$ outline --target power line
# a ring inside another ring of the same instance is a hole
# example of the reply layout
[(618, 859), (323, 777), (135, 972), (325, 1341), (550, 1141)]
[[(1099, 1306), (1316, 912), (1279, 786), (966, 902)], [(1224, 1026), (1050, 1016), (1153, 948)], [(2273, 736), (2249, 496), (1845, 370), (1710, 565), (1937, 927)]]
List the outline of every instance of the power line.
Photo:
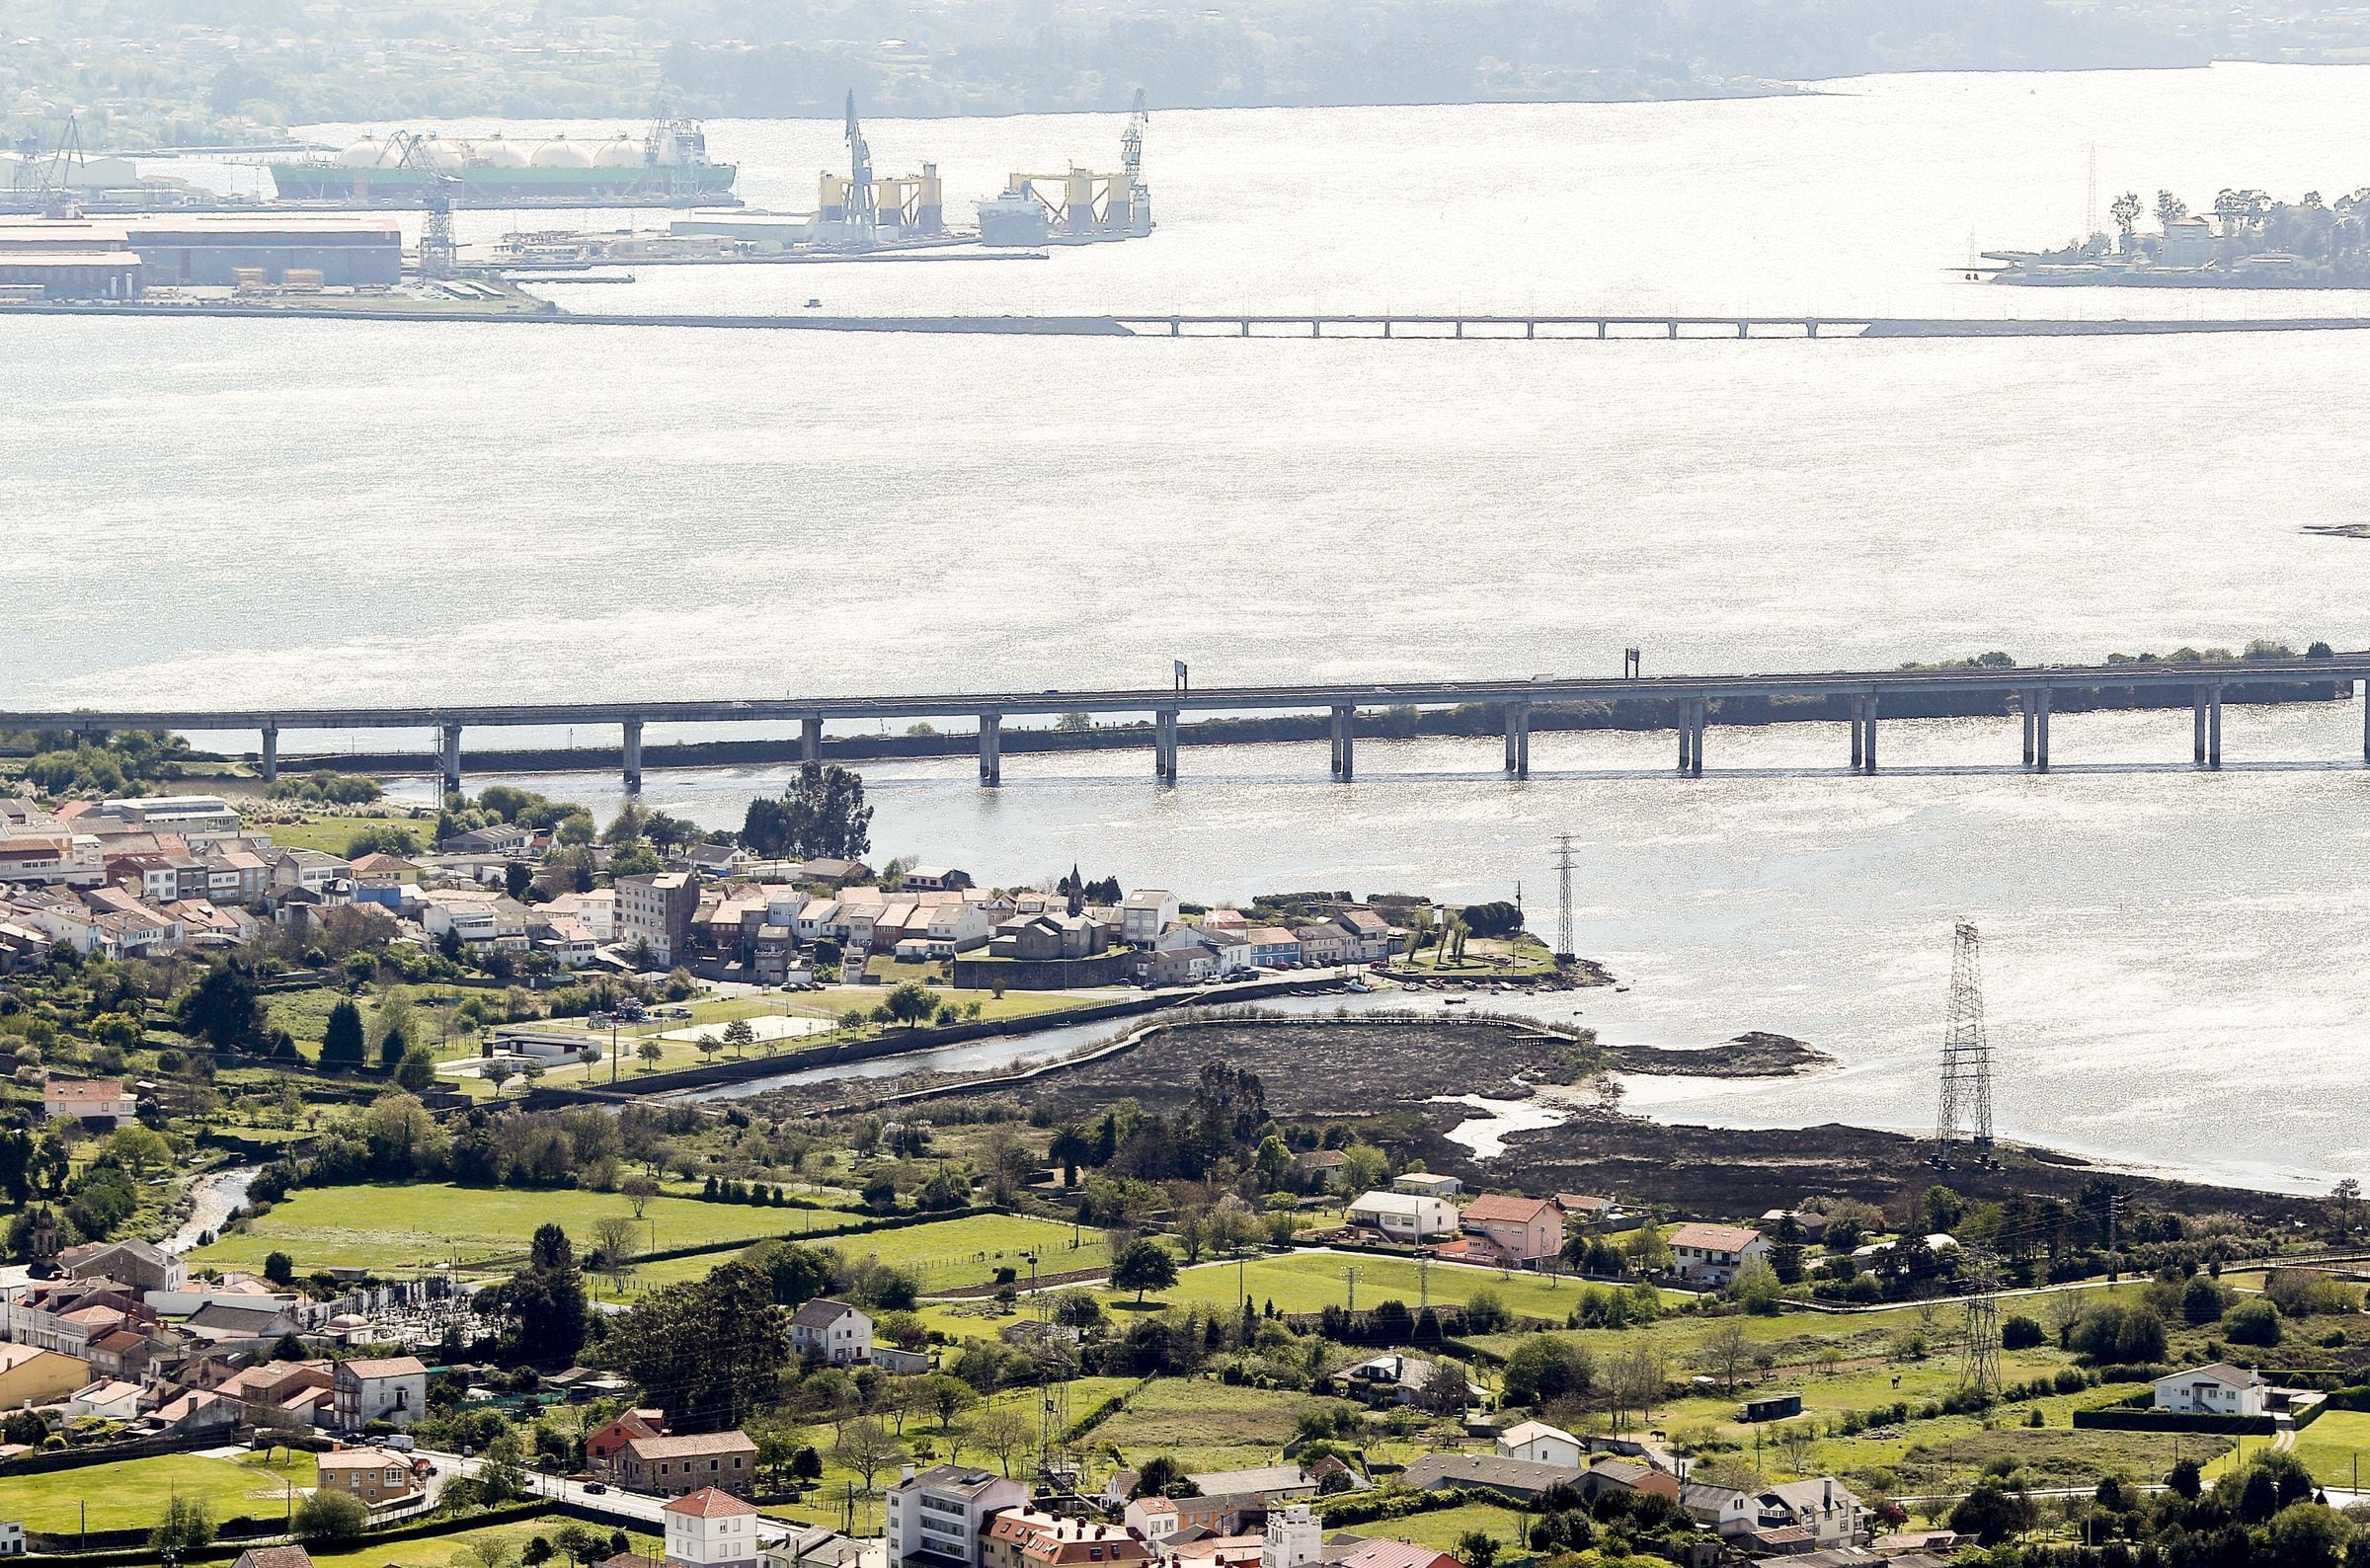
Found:
[(1946, 1165), (1955, 1153), (1968, 1152), (1980, 1161), (1988, 1157), (1993, 1146), (1990, 1050), (1986, 1033), (1980, 968), (1980, 939), (1975, 925), (1963, 919), (1956, 924), (1947, 1019), (1940, 1065), (1940, 1089), (1936, 1128), (1937, 1159)]

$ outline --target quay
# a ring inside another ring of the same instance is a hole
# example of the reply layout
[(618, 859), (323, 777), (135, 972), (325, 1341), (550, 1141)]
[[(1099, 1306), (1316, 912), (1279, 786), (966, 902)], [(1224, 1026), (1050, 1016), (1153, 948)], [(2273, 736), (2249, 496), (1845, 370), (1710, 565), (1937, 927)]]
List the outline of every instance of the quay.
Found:
[(617, 726), (624, 787), (637, 792), (642, 784), (644, 731), (649, 724), (798, 724), (803, 759), (820, 759), (826, 723), (975, 718), (980, 781), (999, 786), (1003, 721), (1010, 717), (1071, 714), (1150, 716), (1155, 781), (1172, 786), (1179, 778), (1178, 721), (1182, 713), (1314, 712), (1329, 715), (1332, 776), (1353, 781), (1358, 715), (1365, 710), (1489, 706), (1503, 710), (1503, 766), (1508, 776), (1528, 778), (1534, 709), (1553, 703), (1650, 704), (1646, 717), (1676, 731), (1678, 774), (1698, 778), (1704, 773), (1707, 727), (1715, 704), (1800, 697), (1840, 701), (1849, 715), (1851, 771), (1876, 772), (1879, 725), (1887, 700), (1937, 694), (1976, 694), (2013, 704), (2022, 723), (2022, 765), (2044, 775), (2050, 769), (2050, 724), (2056, 693), (2109, 688), (2187, 695), (2192, 721), (2192, 763), (2208, 771), (2221, 768), (2222, 714), (2226, 692), (2267, 687), (2364, 687), (2363, 760), (2370, 764), (2370, 651), (2317, 657), (2191, 664), (2138, 661), (2096, 666), (1921, 668), (1862, 671), (1508, 679), (979, 692), (954, 694), (385, 706), (0, 712), (0, 728), (90, 734), (123, 730), (253, 731), (261, 735), (260, 767), (267, 781), (278, 777), (280, 733), (428, 729), (438, 737), (438, 769), (448, 792), (462, 788), (464, 733), (476, 728)]

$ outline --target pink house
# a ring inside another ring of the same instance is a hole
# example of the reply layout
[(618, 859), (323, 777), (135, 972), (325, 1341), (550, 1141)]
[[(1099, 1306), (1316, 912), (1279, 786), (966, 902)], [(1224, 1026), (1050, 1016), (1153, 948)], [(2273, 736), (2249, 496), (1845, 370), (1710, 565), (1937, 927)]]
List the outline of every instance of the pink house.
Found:
[(1487, 1194), (1475, 1199), (1462, 1212), (1461, 1224), (1470, 1251), (1491, 1253), (1496, 1260), (1527, 1267), (1558, 1253), (1563, 1239), (1562, 1212), (1551, 1201), (1509, 1195)]

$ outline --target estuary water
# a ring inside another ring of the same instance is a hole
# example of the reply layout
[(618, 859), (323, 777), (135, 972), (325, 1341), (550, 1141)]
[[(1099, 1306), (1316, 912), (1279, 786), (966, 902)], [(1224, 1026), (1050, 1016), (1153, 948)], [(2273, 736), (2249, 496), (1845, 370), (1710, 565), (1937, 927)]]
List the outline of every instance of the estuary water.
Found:
[[(1162, 682), (1177, 658), (1202, 681), (1614, 671), (1633, 644), (1652, 672), (1861, 666), (2002, 649), (2028, 663), (2273, 638), (2370, 646), (2369, 544), (2311, 530), (2370, 522), (2362, 339), (2350, 334), (1969, 342), (1399, 343), (949, 339), (586, 328), (0, 318), (0, 705), (285, 703), (817, 693)], [(1008, 883), (1082, 864), (1201, 897), (1313, 886), (1507, 897), (1519, 880), (1540, 928), (1553, 929), (1552, 835), (1576, 837), (1578, 943), (1631, 985), (1573, 1001), (1616, 1037), (1692, 1044), (1774, 1028), (1835, 1053), (1840, 1071), (1784, 1085), (1638, 1084), (1631, 1102), (1695, 1120), (1925, 1124), (1954, 915), (1985, 926), (2004, 1133), (2142, 1162), (2311, 1187), (2370, 1160), (2362, 1045), (2365, 853), (2359, 708), (2230, 712), (2224, 774), (2189, 773), (2185, 713), (2059, 718), (2053, 778), (2015, 775), (2012, 725), (1887, 724), (1879, 778), (1841, 778), (1841, 731), (1713, 732), (1705, 780), (1671, 780), (1668, 737), (1539, 735), (1528, 785), (1497, 777), (1494, 742), (1363, 743), (1356, 785), (1331, 785), (1313, 747), (1189, 748), (1179, 789), (1154, 790), (1147, 755), (1007, 756), (1003, 790), (980, 792), (967, 759), (870, 766), (878, 853), (924, 852)], [(1146, 160), (1161, 227), (1150, 239), (1019, 262), (647, 271), (635, 285), (554, 292), (591, 308), (1063, 311), (1229, 308), (1824, 310), (1923, 315), (2370, 313), (2361, 296), (2009, 291), (1959, 281), (1969, 245), (2045, 245), (2081, 229), (2094, 151), (2099, 196), (2171, 186), (2204, 208), (2223, 185), (2338, 195), (2370, 180), (2369, 68), (2231, 67), (2201, 72), (1876, 78), (1750, 103), (1156, 114)], [(938, 158), (953, 200), (989, 194), (1007, 168), (1108, 162), (1119, 121), (1087, 117), (872, 125), (881, 168)], [(795, 207), (837, 146), (829, 123), (711, 124), (753, 203)], [(723, 826), (777, 772), (654, 776), (649, 798)], [(587, 775), (543, 783), (607, 805), (614, 785)]]

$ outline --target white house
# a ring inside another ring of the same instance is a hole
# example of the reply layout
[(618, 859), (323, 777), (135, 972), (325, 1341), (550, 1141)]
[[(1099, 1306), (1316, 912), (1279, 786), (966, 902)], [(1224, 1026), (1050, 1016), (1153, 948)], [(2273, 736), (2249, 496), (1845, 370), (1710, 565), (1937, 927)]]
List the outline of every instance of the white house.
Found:
[(1689, 1482), (1682, 1485), (1680, 1502), (1683, 1508), (1698, 1525), (1722, 1537), (1748, 1533), (1759, 1525), (1759, 1507), (1751, 1495), (1734, 1487)]
[(131, 1421), (139, 1412), (141, 1384), (114, 1379), (102, 1379), (74, 1392), (67, 1404), (69, 1418), (93, 1417), (111, 1421)]
[(1167, 890), (1145, 889), (1128, 892), (1122, 905), (1122, 939), (1130, 943), (1146, 946), (1178, 918), (1180, 906), (1177, 897)]
[(1496, 1450), (1502, 1456), (1576, 1468), (1584, 1464), (1585, 1446), (1572, 1434), (1541, 1422), (1528, 1421), (1507, 1429), (1497, 1438)]
[(1442, 1198), (1424, 1195), (1370, 1190), (1348, 1206), (1348, 1222), (1380, 1230), (1386, 1239), (1412, 1244), (1433, 1238), (1457, 1234), (1461, 1218), (1455, 1206)]
[(27, 1549), (26, 1529), (22, 1521), (0, 1521), (0, 1557), (20, 1557), (26, 1555)]
[(339, 1364), (334, 1371), (333, 1406), (338, 1430), (356, 1432), (370, 1422), (382, 1420), (399, 1429), (407, 1429), (426, 1411), (427, 1368), (414, 1356), (389, 1358), (353, 1360)]
[(1813, 1551), (1862, 1544), (1865, 1538), (1867, 1516), (1863, 1503), (1843, 1483), (1831, 1477), (1817, 1477), (1772, 1486), (1757, 1496), (1761, 1529), (1796, 1527), (1808, 1530)]
[(991, 927), (989, 918), (984, 906), (974, 903), (945, 903), (928, 910), (926, 932), (930, 942), (945, 945), (952, 953), (968, 952), (988, 943)]
[(1668, 1238), (1673, 1257), (1673, 1271), (1680, 1278), (1716, 1287), (1727, 1285), (1748, 1260), (1767, 1257), (1774, 1250), (1770, 1242), (1757, 1231), (1748, 1227), (1705, 1223), (1682, 1223)]
[(122, 1080), (84, 1080), (52, 1077), (43, 1084), (43, 1115), (45, 1120), (102, 1119), (118, 1125), (137, 1119), (137, 1106), (135, 1092)]
[(762, 1554), (756, 1529), (757, 1507), (730, 1493), (709, 1486), (670, 1500), (663, 1508), (665, 1561), (669, 1568), (754, 1568)]
[(2172, 1412), (2219, 1415), (2257, 1416), (2263, 1413), (2267, 1382), (2256, 1372), (2218, 1362), (2208, 1366), (2184, 1369), (2155, 1380), (2153, 1387), (2153, 1408)]
[(1458, 1178), (1451, 1175), (1418, 1171), (1401, 1174), (1392, 1181), (1392, 1189), (1398, 1192), (1432, 1196), (1447, 1199), (1462, 1194), (1465, 1185)]
[(863, 1365), (872, 1359), (874, 1324), (865, 1313), (844, 1302), (820, 1297), (803, 1304), (791, 1318), (793, 1350), (802, 1357), (813, 1356), (834, 1366)]
[(1178, 1533), (1181, 1516), (1178, 1504), (1167, 1497), (1147, 1496), (1129, 1500), (1123, 1514), (1123, 1523), (1165, 1556), (1167, 1544)]

